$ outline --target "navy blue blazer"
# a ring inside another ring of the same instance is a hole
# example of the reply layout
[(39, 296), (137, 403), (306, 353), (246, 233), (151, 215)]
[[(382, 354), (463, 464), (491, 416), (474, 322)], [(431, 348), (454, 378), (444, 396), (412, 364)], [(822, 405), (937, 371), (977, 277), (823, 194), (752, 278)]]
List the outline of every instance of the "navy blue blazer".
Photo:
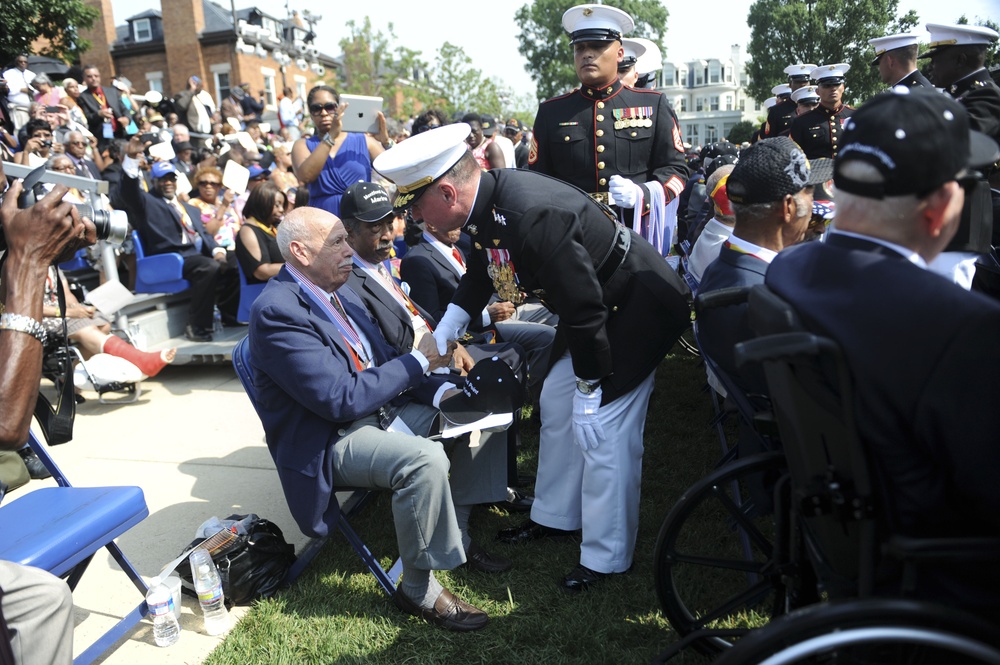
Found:
[[(368, 312), (377, 323), (385, 339), (394, 348), (407, 353), (412, 349), (415, 337), (409, 314), (382, 286), (355, 264), (347, 284), (361, 299)], [(431, 327), (436, 326), (436, 319), (428, 312), (415, 303), (418, 311)]]
[[(410, 248), (400, 263), (400, 276), (411, 288), (410, 296), (416, 303), (430, 312), (439, 320), (444, 314), (458, 287), (461, 277), (443, 255), (428, 242), (422, 240), (418, 244)], [(481, 317), (474, 317), (469, 327), (476, 330), (481, 329)]]
[[(198, 253), (193, 244), (181, 244), (182, 225), (179, 214), (166, 200), (159, 196), (142, 190), (137, 179), (123, 173), (120, 180), (119, 195), (129, 213), (131, 223), (139, 232), (145, 252), (150, 255), (169, 253), (177, 253), (183, 256), (194, 255)], [(212, 234), (208, 233), (201, 221), (201, 211), (187, 203), (182, 203), (196, 231), (202, 239), (201, 255), (212, 257), (213, 251), (218, 246)]]
[[(826, 243), (805, 243), (782, 252), (767, 270), (766, 285), (795, 308), (806, 328), (839, 343), (854, 378), (856, 424), (862, 442), (876, 459), (891, 502), (895, 529), (914, 536), (995, 536), (1000, 530), (1000, 444), (1000, 409), (997, 402), (997, 382), (1000, 372), (1000, 304), (980, 294), (967, 292), (939, 275), (919, 268), (892, 250), (866, 240), (831, 234)], [(921, 570), (920, 594), (940, 594), (941, 602), (1000, 608), (1000, 578), (994, 566), (935, 567)]]
[(434, 394), (447, 377), (425, 376), (418, 360), (409, 354), (399, 356), (387, 343), (355, 294), (346, 286), (337, 291), (347, 313), (371, 344), (375, 366), (359, 372), (338, 328), (322, 313), (314, 311), (315, 305), (284, 267), (268, 283), (251, 308), (249, 342), (259, 414), (264, 428), (268, 447), (275, 462), (289, 508), (302, 532), (310, 536), (326, 536), (340, 511), (335, 499), (331, 451), (353, 421), (376, 412), (383, 405), (411, 400), (431, 405)]
[[(766, 394), (767, 390), (763, 372), (759, 368), (740, 371), (736, 368), (733, 349), (736, 343), (754, 338), (747, 319), (747, 304), (703, 310), (697, 318), (698, 338), (703, 352), (714, 360), (745, 392), (755, 394)], [(724, 288), (750, 286), (764, 283), (768, 263), (754, 256), (739, 252), (724, 244), (717, 259), (706, 268), (699, 289), (699, 295)]]

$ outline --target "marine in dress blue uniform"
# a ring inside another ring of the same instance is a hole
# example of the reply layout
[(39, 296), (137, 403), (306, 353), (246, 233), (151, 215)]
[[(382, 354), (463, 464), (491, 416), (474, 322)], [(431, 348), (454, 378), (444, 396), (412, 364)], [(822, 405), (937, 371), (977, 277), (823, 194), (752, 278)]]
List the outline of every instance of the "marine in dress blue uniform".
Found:
[(850, 68), (846, 63), (817, 67), (811, 75), (820, 90), (820, 105), (812, 111), (797, 117), (792, 121), (789, 136), (801, 146), (809, 159), (836, 157), (838, 150), (843, 123), (855, 112), (853, 108), (843, 103), (842, 98), (844, 90), (844, 76)]
[(875, 52), (875, 57), (871, 63), (872, 68), (877, 68), (882, 82), (891, 87), (899, 86), (932, 88), (934, 86), (916, 67), (920, 35), (916, 33), (902, 33), (868, 40)]

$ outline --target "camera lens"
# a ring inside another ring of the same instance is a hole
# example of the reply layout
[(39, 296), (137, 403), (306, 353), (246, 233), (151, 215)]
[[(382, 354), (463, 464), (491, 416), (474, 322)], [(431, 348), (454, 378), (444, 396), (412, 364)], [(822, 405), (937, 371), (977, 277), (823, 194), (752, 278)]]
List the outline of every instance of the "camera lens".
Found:
[(46, 140), (42, 141), (42, 146), (46, 148), (50, 148), (52, 145), (52, 141), (50, 140)]

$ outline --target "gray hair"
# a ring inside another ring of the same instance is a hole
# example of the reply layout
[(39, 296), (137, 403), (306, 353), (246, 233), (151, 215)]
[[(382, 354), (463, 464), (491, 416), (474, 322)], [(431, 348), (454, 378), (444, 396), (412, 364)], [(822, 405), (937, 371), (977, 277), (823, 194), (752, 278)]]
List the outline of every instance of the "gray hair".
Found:
[(301, 244), (306, 244), (312, 235), (310, 220), (316, 210), (315, 208), (304, 207), (294, 209), (286, 215), (278, 226), (276, 238), (280, 253), (286, 262), (290, 262), (293, 258), (290, 248), (291, 242), (297, 242)]
[(38, 73), (32, 81), (33, 84), (36, 83), (52, 86), (52, 82), (48, 75), (44, 73)]
[[(881, 199), (860, 196), (838, 189), (836, 196), (836, 207), (834, 223), (841, 218), (862, 223), (876, 223), (880, 225), (890, 225), (913, 218), (920, 203), (916, 195), (888, 196)], [(885, 179), (881, 172), (872, 164), (859, 160), (845, 160), (838, 166), (838, 173), (848, 179), (859, 183), (870, 184), (882, 183)]]

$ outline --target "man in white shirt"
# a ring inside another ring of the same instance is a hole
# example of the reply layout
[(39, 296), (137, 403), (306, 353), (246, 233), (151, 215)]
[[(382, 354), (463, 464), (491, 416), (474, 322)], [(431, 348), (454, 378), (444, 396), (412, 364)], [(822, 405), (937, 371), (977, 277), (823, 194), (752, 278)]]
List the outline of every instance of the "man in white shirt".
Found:
[(29, 109), (32, 99), (33, 90), (31, 83), (35, 77), (34, 73), (27, 69), (28, 61), (28, 55), (23, 53), (16, 56), (13, 67), (4, 71), (2, 77), (6, 80), (9, 91), (7, 98), (15, 128), (15, 132), (25, 125), (30, 118)]

